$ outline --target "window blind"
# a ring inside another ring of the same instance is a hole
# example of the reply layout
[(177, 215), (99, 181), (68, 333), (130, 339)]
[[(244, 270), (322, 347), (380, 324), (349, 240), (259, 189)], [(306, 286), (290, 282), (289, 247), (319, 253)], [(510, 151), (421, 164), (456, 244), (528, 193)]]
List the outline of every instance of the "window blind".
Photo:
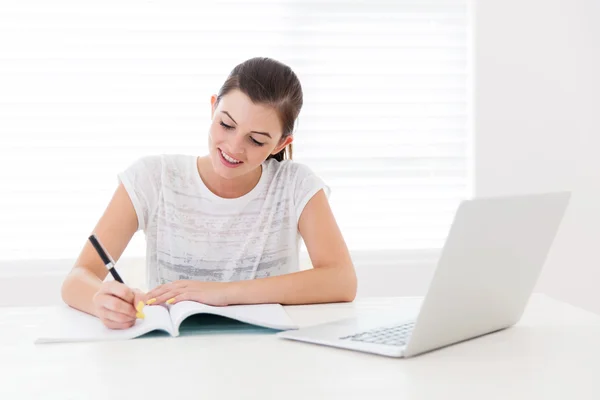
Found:
[[(340, 1), (106, 1), (23, 1), (0, 4), (0, 259), (75, 258), (117, 187), (117, 174), (142, 155), (165, 153), (205, 154), (210, 116), (210, 95), (217, 92), (230, 70), (238, 63), (255, 56), (269, 56), (288, 64), (297, 72), (303, 86), (305, 102), (295, 135), (294, 159), (310, 166), (332, 188), (331, 205), (351, 251), (410, 251), (441, 248), (459, 201), (470, 196), (469, 75), (469, 22), (466, 1)], [(138, 233), (125, 254), (144, 255), (143, 233)]]

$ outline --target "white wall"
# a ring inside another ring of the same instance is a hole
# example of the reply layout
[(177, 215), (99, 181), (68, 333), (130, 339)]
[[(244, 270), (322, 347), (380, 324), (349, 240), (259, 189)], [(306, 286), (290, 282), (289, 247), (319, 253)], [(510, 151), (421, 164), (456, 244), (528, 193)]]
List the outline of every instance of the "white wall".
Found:
[[(592, 24), (600, 19), (600, 0), (505, 0), (476, 2), (475, 58), (476, 76), (475, 86), (476, 194), (487, 195), (541, 191), (567, 188), (574, 190), (571, 206), (558, 235), (537, 289), (561, 299), (600, 313), (600, 255), (596, 249), (600, 236), (600, 157), (595, 157), (600, 150), (600, 26)], [(384, 263), (364, 257), (355, 260), (359, 277), (359, 296), (418, 295), (424, 294), (433, 272), (434, 260), (422, 260), (411, 267), (390, 258)], [(59, 262), (55, 273), (32, 278), (17, 276), (0, 278), (0, 304), (34, 305), (59, 302), (59, 290), (62, 273), (69, 263)], [(47, 266), (39, 266), (40, 270), (48, 271)]]
[(539, 290), (600, 314), (600, 156), (600, 0), (503, 0), (499, 1), (480, 1), (476, 3), (475, 62), (476, 70), (475, 91), (476, 195), (491, 195), (565, 189), (573, 189), (572, 200), (538, 285)]

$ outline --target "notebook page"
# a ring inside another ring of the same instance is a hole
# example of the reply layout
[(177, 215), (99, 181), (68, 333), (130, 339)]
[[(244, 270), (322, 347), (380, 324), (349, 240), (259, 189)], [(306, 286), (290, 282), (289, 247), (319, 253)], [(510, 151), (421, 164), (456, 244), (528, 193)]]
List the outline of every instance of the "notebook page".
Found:
[(237, 305), (217, 307), (191, 301), (182, 301), (170, 307), (171, 318), (176, 332), (184, 319), (193, 314), (208, 313), (222, 316), (234, 319), (243, 322), (268, 328), (280, 330), (293, 329), (297, 329), (297, 327), (289, 317), (283, 308), (280, 304)]
[(167, 309), (161, 306), (146, 306), (143, 311), (146, 318), (136, 320), (135, 325), (128, 329), (120, 330), (108, 329), (98, 318), (64, 305), (53, 309), (40, 327), (39, 333), (35, 343), (79, 342), (84, 341), (102, 341), (131, 339), (157, 329), (161, 329), (172, 333), (172, 327)]

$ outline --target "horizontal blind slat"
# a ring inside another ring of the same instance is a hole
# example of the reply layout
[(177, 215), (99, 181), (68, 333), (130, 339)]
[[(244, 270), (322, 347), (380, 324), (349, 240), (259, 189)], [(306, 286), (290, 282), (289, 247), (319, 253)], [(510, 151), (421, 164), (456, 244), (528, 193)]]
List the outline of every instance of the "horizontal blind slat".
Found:
[[(398, 249), (412, 250), (440, 248), (460, 199), (468, 195), (469, 178), (468, 95), (468, 22), (465, 1), (385, 1), (331, 0), (327, 1), (271, 0), (254, 2), (214, 1), (209, 5), (189, 0), (166, 4), (138, 0), (93, 2), (24, 0), (4, 8), (0, 16), (0, 185), (0, 258), (47, 257), (73, 258), (103, 211), (117, 184), (117, 174), (142, 155), (162, 153), (204, 154), (209, 120), (209, 99), (237, 62), (258, 55), (269, 55), (291, 65), (302, 80), (305, 102), (295, 134), (295, 159), (310, 166), (332, 188), (331, 205), (351, 250)], [(30, 242), (31, 232), (55, 239), (42, 244)], [(130, 254), (144, 255), (143, 241), (133, 241)]]

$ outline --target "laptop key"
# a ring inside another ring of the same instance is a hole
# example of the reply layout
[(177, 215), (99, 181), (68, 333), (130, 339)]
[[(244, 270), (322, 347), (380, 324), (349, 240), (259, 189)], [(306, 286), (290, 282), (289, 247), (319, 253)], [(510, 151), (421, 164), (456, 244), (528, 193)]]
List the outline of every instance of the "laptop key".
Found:
[(414, 322), (410, 322), (410, 323), (389, 327), (378, 328), (367, 331), (341, 337), (339, 339), (346, 340), (361, 341), (361, 342), (399, 346), (405, 345), (408, 337), (414, 327)]

